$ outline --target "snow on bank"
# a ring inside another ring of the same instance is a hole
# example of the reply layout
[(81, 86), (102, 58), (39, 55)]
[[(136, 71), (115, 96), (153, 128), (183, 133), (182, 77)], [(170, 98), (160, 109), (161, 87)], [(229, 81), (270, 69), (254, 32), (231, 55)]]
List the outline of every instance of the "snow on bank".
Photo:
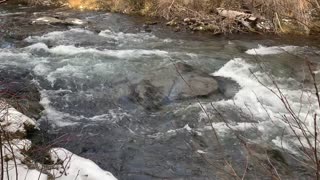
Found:
[[(4, 163), (4, 168), (8, 170), (4, 174), (4, 179), (33, 180), (37, 179), (42, 180), (47, 180), (47, 175), (40, 173), (40, 171), (33, 169), (31, 169), (25, 164), (22, 162), (26, 162), (27, 156), (22, 152), (25, 152), (31, 148), (31, 141), (26, 139), (22, 139), (26, 136), (26, 128), (31, 128), (31, 127), (35, 128), (36, 124), (35, 121), (26, 116), (18, 111), (14, 108), (7, 104), (4, 100), (0, 100), (0, 124), (3, 129), (1, 132), (5, 138), (1, 149), (3, 153), (3, 156), (6, 161)], [(11, 137), (21, 137), (21, 139), (8, 139)]]
[(277, 54), (288, 53), (293, 52), (299, 48), (298, 46), (275, 46), (267, 47), (260, 45), (259, 44), (258, 48), (250, 49), (246, 51), (247, 54), (252, 55), (273, 55)]
[(21, 133), (21, 134), (25, 135), (27, 126), (28, 127), (33, 127), (36, 125), (34, 120), (33, 120), (19, 112), (15, 109), (9, 105), (5, 102), (1, 100), (0, 101), (0, 117), (1, 119), (0, 124), (4, 131), (11, 134)]
[(35, 128), (36, 122), (18, 111), (9, 105), (4, 101), (0, 99), (0, 108), (1, 126), (4, 132), (2, 132), (7, 138), (5, 139), (1, 148), (3, 154), (5, 171), (3, 175), (4, 179), (33, 180), (47, 180), (52, 179), (52, 175), (57, 180), (117, 180), (110, 172), (103, 170), (90, 160), (78, 156), (62, 148), (57, 148), (51, 149), (49, 153), (54, 164), (51, 167), (49, 171), (45, 171), (45, 165), (34, 162), (25, 154), (31, 148), (32, 142), (29, 140), (25, 139), (26, 133), (26, 128)]
[(4, 172), (4, 179), (33, 180), (48, 180), (48, 176), (45, 174), (33, 168), (32, 169), (27, 166), (22, 162), (26, 162), (27, 157), (21, 152), (28, 150), (31, 146), (31, 141), (24, 139), (13, 139), (15, 140), (8, 141), (4, 143), (2, 147), (2, 151), (4, 155), (4, 158), (8, 160), (4, 165), (4, 168), (8, 170)]
[(110, 172), (102, 170), (102, 169), (93, 162), (91, 160), (80, 157), (62, 148), (55, 148), (50, 151), (51, 157), (52, 160), (56, 163), (58, 163), (62, 161), (64, 163), (57, 169), (53, 170), (52, 174), (56, 174), (59, 176), (63, 171), (64, 173), (64, 168), (67, 167), (67, 171), (60, 177), (56, 178), (56, 180), (76, 180), (74, 179), (81, 180), (116, 180), (116, 179)]

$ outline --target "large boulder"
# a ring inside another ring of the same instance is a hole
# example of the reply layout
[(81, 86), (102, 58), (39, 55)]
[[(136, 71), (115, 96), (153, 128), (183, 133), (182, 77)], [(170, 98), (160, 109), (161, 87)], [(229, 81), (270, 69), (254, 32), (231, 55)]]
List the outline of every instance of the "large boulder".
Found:
[(234, 81), (220, 77), (215, 77), (201, 71), (187, 64), (178, 62), (173, 66), (161, 68), (156, 71), (149, 77), (142, 80), (138, 84), (133, 84), (130, 88), (130, 99), (135, 102), (142, 106), (148, 110), (157, 110), (161, 108), (161, 106), (177, 101), (190, 100), (198, 98), (207, 98), (213, 96), (221, 98), (232, 98), (239, 86)]
[(177, 77), (175, 77), (174, 82), (168, 95), (172, 100), (191, 98), (198, 97), (204, 97), (218, 91), (218, 83), (214, 78), (214, 77), (202, 72), (201, 71), (196, 69), (189, 65), (182, 63), (176, 63), (175, 66), (177, 73)]

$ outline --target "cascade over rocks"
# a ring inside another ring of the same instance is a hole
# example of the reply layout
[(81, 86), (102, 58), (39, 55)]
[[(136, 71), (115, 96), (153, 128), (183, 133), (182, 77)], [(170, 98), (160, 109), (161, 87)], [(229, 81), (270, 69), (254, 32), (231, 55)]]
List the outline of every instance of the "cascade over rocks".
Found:
[(185, 63), (178, 62), (173, 66), (168, 67), (159, 69), (153, 73), (155, 74), (149, 78), (143, 79), (139, 83), (135, 84), (130, 87), (131, 92), (130, 95), (131, 100), (139, 104), (148, 110), (158, 110), (163, 105), (169, 104), (171, 102), (185, 100), (190, 100), (198, 98), (216, 98), (214, 99), (232, 98), (239, 88), (238, 84), (232, 80), (220, 77), (215, 77), (208, 74)]

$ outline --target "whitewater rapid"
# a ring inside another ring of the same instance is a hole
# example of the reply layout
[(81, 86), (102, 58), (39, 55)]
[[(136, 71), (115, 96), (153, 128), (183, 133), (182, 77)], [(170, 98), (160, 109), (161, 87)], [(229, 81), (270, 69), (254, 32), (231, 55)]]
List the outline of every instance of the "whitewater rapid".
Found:
[[(45, 79), (49, 84), (49, 89), (44, 88), (41, 90), (42, 98), (41, 103), (46, 109), (45, 113), (47, 117), (55, 125), (61, 126), (72, 125), (83, 120), (95, 120), (104, 118), (111, 120), (130, 114), (122, 111), (120, 107), (109, 110), (104, 114), (99, 114), (87, 117), (85, 114), (77, 115), (59, 110), (52, 105), (52, 99), (58, 94), (64, 93), (63, 101), (70, 101), (68, 95), (76, 92), (84, 98), (94, 96), (95, 87), (104, 86), (104, 82), (121, 81), (128, 79), (132, 82), (136, 82), (145, 76), (141, 71), (148, 72), (148, 68), (168, 66), (172, 63), (171, 59), (182, 56), (186, 59), (182, 61), (197, 63), (203, 59), (211, 61), (218, 61), (209, 57), (210, 51), (203, 54), (198, 54), (194, 52), (185, 52), (181, 47), (175, 51), (155, 47), (160, 47), (187, 43), (181, 40), (161, 39), (150, 33), (132, 33), (114, 32), (110, 30), (104, 30), (97, 34), (86, 29), (72, 29), (65, 31), (50, 32), (41, 36), (30, 36), (23, 41), (32, 44), (19, 49), (4, 48), (0, 50), (2, 60), (2, 66), (20, 66), (31, 69), (35, 75)], [(256, 127), (264, 134), (270, 134), (273, 125), (282, 127), (279, 115), (288, 113), (280, 99), (265, 86), (275, 89), (266, 73), (251, 61), (247, 61), (245, 57), (235, 57), (211, 74), (233, 79), (240, 85), (241, 89), (233, 99), (214, 102), (216, 106), (233, 109), (241, 108), (254, 119), (255, 123), (241, 122), (237, 124), (241, 129)], [(293, 77), (287, 78), (275, 77), (284, 94), (294, 110), (299, 111), (299, 116), (305, 116), (316, 109), (315, 100), (309, 92), (299, 89), (292, 89), (286, 84), (289, 82), (299, 88), (299, 83)], [(290, 46), (273, 46), (267, 47), (259, 44), (256, 48), (248, 49), (244, 53), (253, 56), (269, 56), (302, 51), (308, 47)], [(55, 88), (56, 80), (65, 81), (59, 89)], [(220, 121), (216, 126), (223, 125)], [(148, 44), (154, 44), (150, 48)], [(203, 112), (199, 112), (201, 118)], [(88, 84), (94, 85), (89, 88)], [(68, 108), (66, 103), (62, 103)], [(142, 62), (137, 63), (138, 59)]]
[[(145, 171), (154, 175), (161, 169), (161, 178), (171, 173), (172, 177), (194, 176), (192, 168), (201, 170), (199, 177), (216, 175), (205, 162), (197, 159), (199, 154), (217, 158), (217, 145), (213, 142), (212, 127), (216, 130), (227, 149), (236, 151), (235, 143), (231, 140), (235, 132), (240, 132), (253, 143), (269, 145), (295, 153), (297, 144), (287, 126), (280, 117), (288, 115), (288, 111), (277, 96), (278, 92), (274, 82), (276, 83), (292, 108), (301, 119), (305, 119), (308, 128), (312, 129), (312, 115), (320, 110), (317, 105), (313, 87), (303, 81), (308, 76), (308, 72), (299, 56), (308, 56), (312, 60), (319, 58), (310, 52), (317, 50), (313, 47), (293, 45), (283, 43), (257, 40), (250, 41), (217, 39), (205, 41), (187, 37), (181, 38), (170, 38), (153, 33), (123, 31), (112, 28), (95, 31), (84, 28), (70, 28), (66, 30), (51, 31), (44, 34), (26, 37), (20, 46), (0, 45), (1, 69), (27, 69), (32, 74), (41, 94), (41, 103), (45, 109), (39, 122), (48, 126), (47, 132), (54, 134), (71, 133), (78, 139), (65, 145), (70, 149), (87, 158), (91, 159), (118, 177), (126, 179), (148, 177), (148, 175), (135, 175), (136, 172)], [(178, 62), (183, 62), (214, 76), (229, 78), (239, 84), (240, 88), (233, 98), (214, 100), (207, 98), (197, 100), (179, 101), (166, 105), (156, 112), (150, 112), (144, 109), (138, 104), (131, 101), (129, 96), (133, 85), (151, 77), (156, 77), (161, 80), (167, 79), (167, 72), (174, 73), (166, 70)], [(224, 120), (220, 119), (216, 109), (222, 113)], [(316, 64), (313, 71), (319, 71)], [(242, 159), (233, 152), (236, 159)]]

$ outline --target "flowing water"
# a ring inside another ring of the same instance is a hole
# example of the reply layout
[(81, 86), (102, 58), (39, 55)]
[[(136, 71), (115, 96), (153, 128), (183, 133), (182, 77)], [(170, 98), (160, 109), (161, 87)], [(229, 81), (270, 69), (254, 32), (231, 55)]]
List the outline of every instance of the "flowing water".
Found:
[[(68, 141), (60, 144), (77, 154), (95, 161), (99, 166), (111, 172), (120, 179), (228, 179), (223, 170), (228, 171), (224, 163), (225, 157), (233, 162), (240, 173), (245, 166), (246, 156), (232, 130), (242, 133), (255, 144), (271, 146), (274, 150), (283, 148), (294, 154), (294, 142), (290, 141), (292, 133), (283, 130), (286, 125), (278, 118), (282, 115), (288, 113), (282, 103), (267, 87), (276, 90), (270, 77), (275, 80), (295, 112), (299, 112), (299, 116), (303, 117), (317, 109), (316, 103), (307, 69), (304, 65), (304, 58), (308, 58), (313, 64), (315, 73), (320, 52), (314, 41), (290, 42), (268, 37), (237, 36), (233, 37), (215, 37), (205, 34), (175, 33), (166, 27), (159, 25), (151, 26), (152, 32), (146, 32), (142, 25), (146, 19), (102, 12), (79, 12), (70, 10), (33, 8), (4, 6), (0, 8), (0, 35), (0, 65), (1, 71), (13, 70), (30, 72), (41, 93), (41, 103), (45, 109), (39, 121), (49, 140), (67, 134)], [(229, 78), (237, 82), (240, 87), (231, 99), (218, 99), (205, 98), (171, 102), (154, 111), (147, 110), (130, 99), (130, 87), (149, 77), (165, 80), (169, 73), (175, 73), (174, 64), (178, 62), (183, 62), (212, 75)], [(30, 23), (32, 19), (46, 15), (76, 17), (91, 22), (88, 26), (73, 27), (54, 25), (34, 25)], [(289, 176), (309, 179), (307, 173), (303, 170), (288, 172)], [(252, 174), (247, 177), (263, 179), (263, 175)], [(219, 137), (218, 141), (212, 128), (214, 127)], [(289, 168), (295, 168), (295, 163)]]

